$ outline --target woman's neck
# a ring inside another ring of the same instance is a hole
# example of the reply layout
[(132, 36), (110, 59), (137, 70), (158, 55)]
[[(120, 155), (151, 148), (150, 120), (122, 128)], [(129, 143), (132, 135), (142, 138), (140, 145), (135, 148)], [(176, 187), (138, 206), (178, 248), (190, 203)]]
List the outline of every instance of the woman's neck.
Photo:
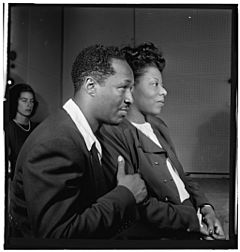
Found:
[(130, 121), (134, 123), (141, 124), (145, 123), (146, 121), (146, 116), (143, 115), (134, 105), (135, 104), (131, 105), (130, 110), (129, 110), (126, 118)]
[(30, 121), (29, 117), (27, 117), (23, 115), (21, 115), (21, 114), (17, 112), (16, 117), (14, 119), (20, 124), (24, 125), (28, 125), (29, 121)]

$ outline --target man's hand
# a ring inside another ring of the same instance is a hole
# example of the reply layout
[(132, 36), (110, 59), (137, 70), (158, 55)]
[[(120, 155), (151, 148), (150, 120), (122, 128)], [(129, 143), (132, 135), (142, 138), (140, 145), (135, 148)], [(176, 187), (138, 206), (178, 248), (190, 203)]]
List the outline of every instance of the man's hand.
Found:
[(221, 240), (225, 240), (226, 238), (222, 227), (220, 222), (216, 216), (214, 211), (212, 207), (210, 205), (206, 205), (201, 208), (201, 213), (203, 217), (203, 223), (206, 224), (209, 235), (211, 237), (214, 239)]
[(118, 185), (121, 185), (127, 187), (132, 193), (135, 198), (137, 204), (141, 202), (146, 198), (147, 194), (145, 183), (141, 178), (139, 174), (131, 174), (133, 175), (127, 174), (125, 172), (125, 162), (122, 156), (119, 156), (118, 159), (118, 168), (117, 177)]

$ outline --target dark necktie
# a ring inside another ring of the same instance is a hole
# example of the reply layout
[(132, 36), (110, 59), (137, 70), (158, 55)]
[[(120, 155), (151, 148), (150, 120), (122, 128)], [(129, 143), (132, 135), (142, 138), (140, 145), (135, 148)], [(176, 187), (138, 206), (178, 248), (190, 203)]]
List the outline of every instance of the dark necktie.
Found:
[(103, 169), (98, 156), (98, 152), (94, 142), (94, 144), (92, 145), (91, 152), (91, 159), (93, 171), (94, 181), (95, 179), (96, 196), (97, 198), (101, 196), (105, 193), (106, 193), (106, 184), (104, 176)]

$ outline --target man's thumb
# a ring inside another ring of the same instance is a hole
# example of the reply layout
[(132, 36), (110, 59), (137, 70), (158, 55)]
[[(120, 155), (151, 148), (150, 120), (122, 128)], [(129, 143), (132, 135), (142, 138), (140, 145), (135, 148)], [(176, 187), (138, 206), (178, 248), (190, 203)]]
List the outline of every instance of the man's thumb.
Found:
[(125, 162), (123, 157), (122, 156), (118, 156), (118, 168), (117, 177), (121, 177), (126, 175), (125, 172)]

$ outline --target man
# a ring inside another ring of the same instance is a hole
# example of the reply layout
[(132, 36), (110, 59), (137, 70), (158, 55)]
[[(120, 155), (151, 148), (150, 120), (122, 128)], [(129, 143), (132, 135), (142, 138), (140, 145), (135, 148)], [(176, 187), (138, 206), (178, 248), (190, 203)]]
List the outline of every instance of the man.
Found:
[(124, 169), (124, 160), (119, 156), (118, 163), (117, 185), (113, 190), (109, 191), (106, 185), (101, 165), (101, 146), (94, 134), (103, 123), (116, 124), (120, 123), (125, 116), (132, 101), (131, 89), (133, 85), (133, 72), (117, 48), (96, 45), (86, 48), (77, 56), (72, 69), (72, 78), (74, 85), (74, 97), (67, 101), (61, 110), (44, 121), (29, 137), (25, 143), (19, 156), (16, 167), (16, 172), (11, 191), (11, 219), (15, 230), (19, 231), (25, 237), (50, 238), (100, 238), (114, 236), (124, 223), (134, 219), (137, 204), (143, 201), (147, 195), (145, 184), (138, 174), (126, 175)]

